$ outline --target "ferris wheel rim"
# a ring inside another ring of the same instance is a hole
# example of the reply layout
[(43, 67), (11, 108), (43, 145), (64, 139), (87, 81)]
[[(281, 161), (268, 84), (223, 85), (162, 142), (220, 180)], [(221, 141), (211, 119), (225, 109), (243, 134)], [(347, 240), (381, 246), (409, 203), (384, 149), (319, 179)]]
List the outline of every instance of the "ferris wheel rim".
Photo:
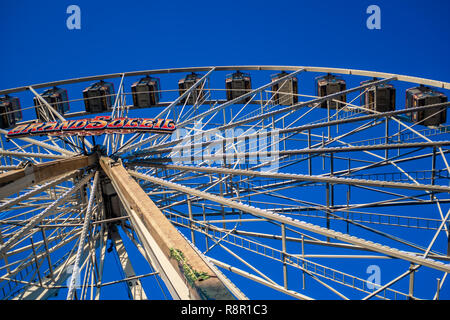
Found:
[(450, 82), (447, 82), (414, 76), (410, 76), (392, 73), (343, 68), (329, 67), (303, 66), (262, 65), (237, 65), (235, 66), (220, 66), (198, 67), (175, 68), (157, 69), (135, 71), (107, 74), (81, 77), (42, 83), (28, 85), (14, 88), (0, 90), (0, 95), (4, 95), (29, 90), (30, 87), (36, 89), (61, 85), (115, 78), (147, 75), (164, 74), (184, 73), (189, 72), (207, 72), (214, 68), (214, 71), (235, 71), (239, 70), (252, 71), (296, 71), (304, 68), (304, 72), (331, 73), (345, 75), (351, 75), (369, 77), (390, 78), (395, 77), (397, 81), (426, 85), (444, 89), (450, 89)]

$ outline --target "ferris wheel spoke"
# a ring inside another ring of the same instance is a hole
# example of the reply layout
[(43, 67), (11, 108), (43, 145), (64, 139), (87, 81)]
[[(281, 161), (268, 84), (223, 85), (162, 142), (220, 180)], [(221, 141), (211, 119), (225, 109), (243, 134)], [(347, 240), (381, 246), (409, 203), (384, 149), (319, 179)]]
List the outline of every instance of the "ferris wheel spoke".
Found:
[(182, 128), (188, 124), (212, 114), (217, 112), (241, 101), (252, 96), (257, 93), (262, 91), (280, 82), (285, 81), (291, 78), (304, 71), (304, 69), (300, 69), (278, 79), (271, 82), (251, 91), (244, 94), (236, 98), (226, 102), (210, 110), (206, 111), (183, 122), (178, 124), (178, 128)]
[[(119, 86), (114, 102), (111, 113), (111, 119), (114, 119), (118, 117), (123, 117), (123, 113), (124, 105), (120, 103), (120, 98), (122, 94), (123, 96), (123, 86), (124, 74), (122, 74)], [(107, 147), (109, 151), (110, 145), (113, 153), (117, 146), (117, 140), (118, 136), (116, 134), (112, 133), (107, 133), (104, 138), (103, 145)]]
[[(280, 197), (285, 199), (289, 199), (293, 201), (298, 201), (288, 197), (286, 197), (275, 193), (276, 189), (268, 189), (268, 190), (261, 192), (254, 193), (259, 195), (264, 193), (271, 196)], [(313, 205), (308, 207), (308, 210), (315, 210), (324, 211), (324, 213), (326, 208), (324, 205), (316, 204), (310, 204)], [(348, 222), (352, 223), (352, 220), (349, 220), (339, 216), (334, 215), (335, 210), (334, 206), (333, 208), (329, 208), (331, 217), (337, 219), (344, 221), (348, 221)], [(348, 211), (354, 208), (353, 206), (347, 206), (343, 208)], [(247, 195), (243, 194), (239, 198), (250, 196), (251, 195)], [(179, 203), (174, 203), (173, 205), (181, 204), (181, 202), (177, 202)], [(401, 195), (399, 199), (405, 199)], [(231, 199), (237, 200), (238, 198), (235, 197)], [(395, 201), (398, 199), (393, 199), (389, 201)], [(386, 204), (387, 200), (383, 202)], [(379, 191), (374, 189), (373, 189), (375, 191)], [(289, 210), (286, 212), (289, 213)], [(258, 201), (255, 202), (258, 203)], [(267, 204), (269, 203), (264, 203)], [(366, 221), (361, 221), (364, 222)]]
[[(54, 225), (49, 226), (52, 229), (47, 229), (47, 226), (41, 225), (29, 233), (16, 243), (18, 244), (29, 238), (32, 244), (27, 246), (26, 243), (22, 246), (10, 251), (4, 255), (5, 259), (13, 258), (13, 262), (6, 266), (8, 271), (8, 275), (12, 276), (22, 272), (23, 269), (28, 267), (32, 262), (26, 262), (26, 260), (18, 260), (14, 258), (17, 254), (23, 254), (29, 252), (33, 248), (33, 253), (28, 253), (30, 258), (32, 254), (36, 257), (42, 257), (45, 254), (49, 262), (49, 270), (51, 271), (52, 267), (50, 261), (50, 254), (63, 247), (68, 243), (75, 239), (71, 234), (77, 234), (78, 228), (71, 226), (69, 228), (65, 225), (61, 227)], [(39, 240), (33, 244), (32, 238), (39, 235), (39, 230), (42, 236), (42, 240)], [(46, 235), (46, 230), (53, 230), (58, 230), (57, 234), (53, 231)], [(12, 271), (9, 269), (18, 263), (18, 266)], [(42, 251), (36, 256), (35, 251)], [(41, 249), (45, 247), (45, 252)], [(52, 244), (56, 242), (55, 246)]]
[(34, 196), (41, 193), (45, 191), (49, 188), (53, 187), (59, 184), (64, 181), (68, 180), (76, 175), (77, 171), (72, 171), (67, 174), (64, 175), (60, 178), (53, 180), (42, 185), (18, 197), (12, 199), (4, 203), (0, 204), (0, 209), (2, 212), (13, 206), (14, 206), (27, 199), (30, 197)]
[[(117, 192), (133, 223), (134, 228), (137, 232), (141, 241), (143, 243), (148, 255), (153, 257), (153, 261), (158, 263), (157, 269), (167, 286), (172, 288), (171, 293), (174, 297), (187, 297), (192, 294), (197, 295), (184, 285), (184, 281), (179, 281), (186, 275), (169, 275), (166, 273), (169, 266), (165, 260), (170, 257), (174, 256), (179, 263), (183, 264), (183, 257), (188, 258), (191, 263), (196, 265), (196, 269), (200, 271), (203, 270), (207, 275), (211, 275), (214, 271), (209, 268), (205, 260), (195, 252), (192, 248), (176, 230), (172, 230), (173, 226), (172, 227), (159, 210), (145, 193), (129, 176), (125, 169), (120, 165), (112, 165), (112, 161), (106, 158), (101, 158), (101, 164), (103, 169), (113, 183), (113, 185)], [(194, 286), (202, 289), (205, 294), (231, 298), (223, 283), (216, 278), (209, 278), (201, 282), (194, 281)], [(145, 238), (141, 235), (150, 232)], [(149, 231), (146, 226), (153, 226)], [(160, 233), (164, 230), (164, 236)], [(212, 292), (209, 288), (215, 288)], [(155, 239), (149, 242), (149, 239)], [(155, 245), (161, 248), (159, 250)], [(164, 265), (164, 269), (160, 268)]]
[[(237, 103), (246, 98), (251, 97), (255, 94), (266, 89), (266, 88), (275, 84), (281, 81), (284, 81), (290, 78), (303, 71), (303, 69), (294, 72), (270, 83), (262, 86), (238, 97), (232, 100), (220, 105), (213, 108), (198, 115), (189, 118), (189, 119), (177, 124), (177, 128), (182, 128), (191, 123), (204, 118), (209, 115), (214, 114), (221, 110), (226, 108), (231, 105)], [(121, 152), (122, 153), (126, 152), (127, 150), (134, 149), (146, 143), (148, 143), (150, 138), (149, 138), (123, 149)]]
[[(176, 152), (180, 149), (186, 148), (178, 138), (179, 144), (174, 148), (162, 148), (168, 145), (173, 145), (173, 141), (159, 146), (159, 148), (153, 151), (154, 148), (150, 147), (143, 149), (127, 158), (131, 159), (142, 156), (158, 154), (171, 151)], [(231, 146), (235, 149), (237, 143), (242, 143), (244, 139), (251, 139), (256, 138), (261, 135), (261, 131), (251, 132), (254, 127), (258, 126), (260, 122), (253, 125), (242, 133), (234, 137), (234, 144)], [(213, 142), (218, 143), (229, 143), (231, 139), (230, 137), (219, 139), (212, 141), (206, 141), (195, 144), (196, 138), (199, 134), (197, 133), (189, 137), (194, 139), (194, 144), (189, 147), (194, 148), (205, 148)], [(363, 124), (363, 125), (344, 134), (338, 137), (322, 142), (322, 146), (333, 142), (340, 138), (344, 137), (372, 126), (369, 124)], [(289, 125), (277, 130), (277, 134), (284, 133), (294, 123), (299, 120), (315, 108), (313, 107), (295, 120), (294, 122)], [(203, 137), (209, 137), (211, 130), (203, 130), (200, 134), (204, 136), (199, 139), (201, 140), (206, 138)], [(287, 139), (292, 138), (294, 135), (303, 132), (295, 132), (289, 136), (281, 138), (279, 142), (280, 143)], [(307, 148), (312, 148), (315, 146), (311, 146)], [(220, 129), (212, 130), (217, 131)]]
[(112, 109), (111, 116), (111, 118), (121, 117), (122, 116), (121, 112), (123, 111), (121, 105), (119, 105), (120, 99), (120, 97), (123, 93), (123, 86), (124, 74), (122, 73), (119, 86), (115, 99)]
[[(56, 118), (62, 122), (64, 122), (67, 120), (44, 99), (40, 94), (36, 92), (32, 86), (29, 86), (29, 90), (33, 93), (38, 100), (39, 102), (39, 110), (42, 111), (43, 107), (45, 106), (48, 110), (50, 112), (41, 112), (41, 114), (48, 121), (54, 121), (57, 119)], [(86, 145), (90, 148), (92, 148), (92, 145), (87, 141), (86, 140)], [(72, 137), (68, 137), (72, 145), (76, 143), (72, 140)], [(75, 139), (80, 139), (77, 137), (75, 137)]]
[[(65, 234), (59, 235), (58, 243), (48, 249), (46, 246), (45, 251), (38, 252), (36, 255), (31, 251), (32, 247), (30, 244), (28, 247), (28, 251), (24, 251), (28, 253), (28, 259), (24, 260), (19, 260), (11, 264), (12, 267), (15, 264), (19, 264), (14, 270), (10, 270), (7, 274), (8, 277), (18, 279), (23, 279), (27, 277), (29, 268), (34, 264), (36, 260), (46, 259), (50, 259), (50, 255), (55, 253), (58, 250), (72, 243), (76, 240), (79, 235), (76, 229), (75, 229)], [(53, 277), (57, 275), (56, 270), (52, 269), (49, 265), (49, 269), (46, 273), (51, 275), (51, 272), (53, 272)], [(46, 278), (45, 282), (53, 280), (50, 278), (47, 280)], [(41, 247), (44, 245), (40, 242), (39, 246)], [(52, 239), (49, 243), (56, 241)], [(23, 252), (24, 248), (20, 251)], [(36, 247), (34, 247), (36, 252)], [(30, 280), (33, 281), (33, 279)]]
[(8, 197), (27, 187), (53, 179), (60, 175), (67, 173), (67, 171), (70, 171), (93, 165), (96, 155), (92, 155), (90, 156), (81, 156), (70, 159), (56, 160), (39, 164), (35, 166), (31, 166), (16, 170), (0, 174), (0, 194), (2, 198)]
[[(314, 105), (325, 101), (329, 101), (337, 97), (344, 95), (376, 85), (386, 83), (393, 80), (396, 80), (396, 76), (382, 80), (376, 81), (370, 84), (363, 85), (353, 88), (341, 91), (331, 94), (305, 102), (301, 102), (276, 110), (256, 116), (251, 116), (246, 119), (237, 122), (232, 125), (233, 127), (266, 118), (272, 117), (276, 115), (300, 109), (300, 108), (305, 106)], [(330, 123), (334, 122), (328, 119), (327, 123), (332, 124)], [(227, 128), (228, 126), (224, 126)]]
[[(67, 158), (66, 156), (49, 154), (36, 153), (20, 152), (16, 151), (0, 150), (0, 155), (4, 157), (9, 156), (17, 157), (18, 158), (27, 159), (32, 161), (36, 158), (41, 159), (63, 159)], [(37, 163), (37, 162), (38, 161), (34, 162)]]
[(351, 236), (346, 235), (339, 232), (300, 221), (293, 220), (289, 218), (275, 214), (269, 213), (268, 211), (260, 209), (207, 193), (183, 186), (157, 178), (140, 174), (136, 172), (130, 171), (130, 174), (136, 178), (146, 180), (184, 192), (194, 196), (198, 196), (227, 206), (239, 210), (258, 216), (267, 217), (273, 220), (290, 225), (291, 225), (329, 237), (346, 242), (360, 245), (374, 251), (390, 255), (412, 262), (422, 265), (426, 265), (434, 269), (445, 271), (450, 270), (450, 266), (433, 260), (415, 256), (401, 251), (397, 249), (392, 248)]
[[(213, 66), (206, 74), (195, 82), (191, 87), (187, 89), (176, 99), (167, 106), (163, 111), (158, 114), (155, 118), (160, 118), (165, 114), (169, 112), (184, 99), (187, 101), (188, 96), (195, 90), (196, 90), (198, 86), (202, 85), (210, 75), (215, 69)], [(116, 151), (117, 154), (122, 154), (130, 150), (135, 149), (154, 140), (154, 139), (159, 136), (155, 135), (156, 136), (151, 136), (138, 142), (134, 144), (128, 145), (123, 146)], [(136, 134), (128, 141), (133, 141), (141, 134)]]
[[(332, 126), (340, 125), (363, 121), (370, 120), (382, 117), (389, 117), (410, 112), (421, 111), (427, 108), (436, 107), (444, 107), (450, 105), (450, 101), (445, 103), (434, 104), (430, 106), (422, 107), (416, 107), (408, 109), (402, 109), (393, 111), (389, 111), (377, 114), (372, 114), (342, 119), (326, 121), (310, 124), (301, 125), (296, 127), (279, 129), (278, 132), (281, 135), (294, 132), (301, 132), (321, 128)], [(176, 139), (167, 143), (159, 145), (158, 149), (167, 147), (182, 143), (184, 141), (181, 139)], [(233, 123), (223, 126), (221, 126), (213, 130), (223, 130), (239, 126), (242, 123)], [(191, 138), (195, 140), (202, 136), (204, 132), (201, 133), (192, 135)], [(153, 151), (156, 147), (148, 147), (142, 150), (144, 152)], [(315, 102), (315, 100), (312, 100), (311, 103)], [(157, 150), (154, 152), (158, 152)]]
[[(30, 138), (23, 137), (21, 138), (11, 138), (14, 139), (21, 140), (29, 143), (43, 148), (48, 150), (57, 152), (68, 157), (76, 155), (76, 153), (72, 151), (67, 150), (57, 146), (48, 144), (41, 141)], [(6, 135), (8, 131), (1, 129), (0, 128), (0, 133), (2, 133), (2, 135)]]
[[(17, 295), (15, 299), (32, 300), (38, 300), (47, 299), (56, 293), (57, 293), (60, 288), (64, 286), (68, 279), (69, 275), (67, 271), (69, 266), (72, 266), (75, 260), (75, 255), (73, 255), (73, 251), (75, 247), (73, 247), (63, 258), (62, 263), (54, 267), (53, 272), (53, 277), (44, 280), (44, 286), (38, 286), (33, 282), (29, 287), (25, 287), (21, 292), (19, 297)], [(64, 241), (63, 242), (64, 245), (68, 244), (74, 241), (79, 236), (78, 232), (71, 237)], [(49, 250), (53, 253), (57, 248), (54, 247)], [(86, 253), (82, 260), (85, 261), (86, 259)], [(85, 249), (88, 249), (88, 244), (86, 244)]]
[[(396, 77), (392, 77), (387, 79), (382, 80), (350, 89), (336, 93), (320, 98), (315, 99), (305, 102), (298, 103), (281, 109), (265, 113), (232, 123), (220, 127), (219, 130), (224, 130), (243, 125), (249, 123), (267, 118), (271, 118), (276, 115), (299, 109), (304, 106), (312, 105), (327, 101), (339, 96), (363, 89), (374, 85), (388, 82), (396, 79)], [(194, 121), (214, 112), (217, 109), (222, 109), (236, 102), (232, 100), (200, 115), (196, 117), (189, 119), (189, 123)], [(327, 121), (323, 124), (319, 124), (315, 126), (329, 126), (334, 124), (334, 122), (341, 122), (350, 119), (345, 119), (343, 120)], [(298, 72), (303, 71), (302, 69), (277, 80), (281, 81), (293, 76)], [(276, 83), (275, 81), (270, 84), (264, 86), (254, 90), (255, 91), (260, 91), (273, 84)], [(242, 100), (247, 95), (242, 95), (234, 100)], [(296, 128), (289, 128), (287, 132), (296, 130)], [(177, 126), (182, 127), (188, 123), (182, 123)], [(172, 144), (173, 144), (180, 141), (173, 141)]]
[[(392, 119), (398, 123), (414, 133), (428, 142), (432, 142), (432, 140), (420, 133), (416, 130), (411, 127), (413, 126), (409, 126), (407, 125), (402, 121), (394, 117)], [(446, 166), (447, 171), (450, 173), (450, 168), (441, 146), (438, 147), (439, 151), (439, 152)]]
[[(416, 125), (417, 124), (410, 126), (406, 124), (402, 121), (398, 119), (395, 117), (389, 117), (396, 122), (400, 125), (404, 127), (426, 141), (430, 143), (433, 143), (433, 141), (419, 132), (412, 127)], [(446, 158), (442, 149), (442, 146), (437, 146), (448, 171), (450, 174), (450, 169)], [(366, 111), (370, 111), (372, 113), (376, 114), (380, 114), (380, 112), (373, 110), (362, 108)], [(352, 107), (359, 108), (361, 108), (360, 107), (352, 105)], [(442, 110), (438, 111), (441, 112)], [(415, 181), (412, 179), (411, 179), (411, 180)]]
[(0, 245), (0, 254), (4, 254), (18, 241), (29, 231), (38, 223), (43, 219), (52, 213), (53, 209), (60, 204), (69, 196), (87, 183), (93, 174), (91, 173), (86, 175), (83, 179), (68, 191), (62, 195), (43, 211), (39, 214), (30, 219), (26, 225), (17, 232), (9, 239), (4, 244)]
[(142, 162), (138, 165), (143, 166), (147, 165), (157, 167), (169, 169), (185, 170), (210, 173), (219, 173), (232, 175), (245, 176), (260, 177), (301, 181), (323, 182), (337, 184), (356, 185), (360, 185), (380, 187), (385, 187), (416, 190), (425, 190), (437, 192), (450, 192), (450, 187), (434, 185), (424, 185), (407, 183), (383, 181), (356, 179), (333, 177), (295, 174), (279, 173), (269, 173), (238, 169), (217, 168), (207, 167), (200, 167), (176, 165), (165, 165), (153, 163), (144, 163)]
[[(248, 235), (260, 237), (265, 235), (236, 230), (231, 234), (224, 229), (209, 225), (210, 230), (213, 230), (213, 235), (208, 234), (208, 237), (213, 237), (218, 240), (223, 239), (222, 241), (248, 251), (252, 253), (261, 255), (279, 262), (283, 262), (281, 257), (285, 256), (290, 266), (297, 268), (304, 272), (316, 280), (320, 277), (326, 280), (330, 281), (359, 290), (368, 294), (370, 293), (366, 285), (368, 281), (364, 279), (358, 278), (350, 274), (342, 272), (314, 262), (307, 258), (315, 256), (303, 253), (296, 255), (287, 253), (272, 246), (258, 243), (251, 239), (243, 238), (240, 234)], [(286, 238), (290, 241), (323, 245), (334, 245), (338, 246), (341, 244), (333, 243), (321, 243), (316, 240), (310, 240), (304, 239), (302, 234), (302, 239)], [(386, 290), (393, 295), (407, 295), (398, 291), (387, 288)], [(183, 220), (177, 219), (173, 222), (181, 226), (188, 227), (188, 224), (183, 224)], [(276, 236), (271, 234), (264, 236), (273, 239), (283, 240), (282, 236)], [(330, 257), (331, 258), (338, 258), (338, 256), (327, 255), (323, 255), (322, 258)], [(339, 295), (338, 291), (330, 287), (327, 288)], [(228, 265), (228, 270), (233, 271), (229, 268), (236, 268)], [(361, 285), (355, 287), (355, 283), (360, 283)], [(385, 258), (382, 256), (376, 256), (376, 258)], [(324, 282), (319, 281), (323, 285), (327, 286)], [(285, 287), (278, 286), (286, 291)], [(385, 299), (385, 296), (376, 296)], [(205, 232), (198, 229), (196, 230), (203, 233)], [(225, 238), (225, 232), (229, 235)], [(353, 256), (354, 259), (359, 256)], [(247, 272), (246, 275), (252, 275)], [(267, 285), (271, 282), (265, 282)], [(345, 256), (340, 257), (345, 259)], [(347, 257), (352, 259), (352, 256)], [(213, 262), (217, 260), (212, 259)]]

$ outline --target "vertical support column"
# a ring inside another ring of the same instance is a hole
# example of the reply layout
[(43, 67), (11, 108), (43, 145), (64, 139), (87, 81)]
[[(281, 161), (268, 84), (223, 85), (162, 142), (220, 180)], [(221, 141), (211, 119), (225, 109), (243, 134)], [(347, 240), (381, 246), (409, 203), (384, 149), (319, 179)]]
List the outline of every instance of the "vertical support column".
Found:
[(50, 256), (50, 252), (49, 251), (47, 237), (44, 228), (41, 228), (41, 231), (44, 244), (46, 252), (47, 260), (49, 267), (50, 275), (53, 280), (53, 278), (54, 276), (52, 264)]
[(304, 291), (306, 287), (305, 284), (305, 272), (303, 270), (305, 270), (305, 265), (304, 258), (305, 254), (304, 245), (304, 235), (302, 235), (301, 238), (301, 247), (302, 263), (302, 288)]
[[(329, 229), (330, 227), (330, 205), (332, 205), (333, 199), (333, 185), (327, 182), (326, 185), (326, 228)], [(329, 157), (330, 161), (330, 176), (333, 177), (334, 164), (333, 157), (334, 159), (333, 153), (330, 153)], [(329, 242), (330, 238), (328, 236), (327, 238), (327, 242)]]
[[(311, 175), (312, 175), (312, 154), (308, 154), (308, 174)], [(308, 133), (308, 149), (312, 148), (311, 147), (311, 131), (309, 128)]]
[[(208, 249), (209, 247), (209, 240), (208, 242), (209, 234), (209, 229), (208, 224), (205, 223), (205, 225), (204, 230), (206, 234), (205, 237), (205, 248)], [(205, 206), (206, 205), (202, 204), (202, 210), (203, 218), (203, 222), (206, 222), (206, 217)]]
[(409, 299), (413, 299), (414, 295), (414, 288), (415, 272), (414, 270), (416, 269), (414, 265), (415, 264), (411, 264), (409, 269), (413, 271), (410, 273), (409, 282), (409, 294), (408, 292)]
[(284, 222), (281, 226), (282, 245), (283, 259), (283, 276), (284, 288), (287, 289), (288, 287), (287, 271), (287, 267), (286, 258), (287, 260), (286, 251), (286, 228)]
[[(91, 227), (92, 211), (94, 203), (94, 200), (98, 193), (97, 192), (99, 176), (99, 172), (96, 170), (90, 192), (83, 224), (78, 244), (74, 266), (71, 281), (70, 280), (67, 296), (67, 300), (72, 300), (76, 294), (76, 280), (80, 273), (80, 264), (81, 258), (83, 254), (85, 244), (85, 240), (88, 236), (89, 228)], [(83, 192), (86, 190), (82, 187)]]
[(36, 271), (38, 278), (40, 286), (42, 287), (42, 279), (40, 273), (40, 266), (38, 262), (38, 261), (34, 244), (33, 240), (33, 236), (31, 236), (30, 239), (32, 250), (34, 258), (35, 265), (36, 267)]
[(440, 294), (440, 280), (441, 279), (437, 278), (437, 286), (435, 298), (437, 300), (439, 300)]
[[(105, 225), (107, 224), (102, 224), (100, 232), (101, 235), (99, 239), (100, 252), (99, 256), (100, 260), (98, 268), (98, 276), (96, 280), (95, 300), (99, 300), (101, 295), (101, 284), (103, 277), (104, 264), (105, 260), (107, 241), (109, 237), (108, 233), (110, 229)], [(101, 209), (102, 211), (103, 214), (103, 205)]]
[[(322, 170), (325, 170), (325, 157), (323, 153), (322, 156)], [(324, 148), (325, 144), (324, 134), (322, 131), (322, 143), (321, 147)]]
[[(346, 227), (347, 235), (349, 232), (349, 208), (349, 204), (351, 196), (351, 186), (349, 183), (347, 191), (347, 216)], [(348, 161), (348, 173), (350, 176), (351, 170), (351, 160), (349, 156)]]

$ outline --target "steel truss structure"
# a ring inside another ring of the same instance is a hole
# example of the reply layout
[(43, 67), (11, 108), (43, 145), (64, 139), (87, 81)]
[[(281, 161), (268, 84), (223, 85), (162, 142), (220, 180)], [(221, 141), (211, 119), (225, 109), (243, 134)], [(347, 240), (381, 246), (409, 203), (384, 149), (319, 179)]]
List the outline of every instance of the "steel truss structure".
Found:
[[(1, 129), (0, 170), (0, 293), (1, 299), (212, 299), (291, 298), (304, 300), (319, 299), (450, 299), (450, 287), (447, 275), (450, 271), (450, 198), (448, 148), (450, 142), (447, 124), (429, 127), (411, 121), (410, 114), (432, 107), (424, 106), (406, 109), (401, 101), (394, 110), (379, 112), (360, 98), (376, 85), (393, 84), (399, 97), (408, 84), (432, 86), (448, 93), (450, 83), (394, 74), (346, 69), (293, 66), (224, 66), (151, 70), (87, 77), (1, 90), (0, 94), (34, 96), (46, 111), (49, 122), (95, 116), (83, 109), (84, 98), (71, 99), (71, 112), (62, 114), (38, 93), (38, 89), (59, 86), (77, 87), (98, 80), (116, 81), (117, 92), (113, 94), (114, 106), (105, 114), (114, 118), (131, 116), (173, 119), (178, 127), (175, 134), (151, 133), (118, 134), (111, 131), (95, 137), (53, 136), (8, 138), (8, 129)], [(145, 108), (134, 106), (126, 82), (142, 76), (160, 76), (163, 101)], [(319, 97), (313, 94), (311, 76), (327, 74), (341, 74), (348, 82), (347, 89)], [(239, 71), (251, 74), (254, 87), (231, 99), (226, 98), (223, 84), (226, 73)], [(200, 74), (195, 83), (183, 92), (177, 90), (174, 78), (192, 72)], [(287, 92), (282, 86), (293, 78), (298, 79), (298, 92)], [(26, 115), (22, 123), (35, 121), (34, 106), (22, 108)], [(443, 112), (450, 103), (432, 105)], [(282, 77), (269, 79), (271, 74), (282, 71)]]

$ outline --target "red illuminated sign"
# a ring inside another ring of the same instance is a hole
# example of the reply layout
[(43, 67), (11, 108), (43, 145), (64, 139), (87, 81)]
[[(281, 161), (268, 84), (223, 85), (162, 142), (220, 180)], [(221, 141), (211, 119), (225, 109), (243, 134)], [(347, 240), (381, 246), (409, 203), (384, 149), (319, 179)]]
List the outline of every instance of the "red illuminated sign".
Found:
[(174, 121), (169, 119), (137, 118), (115, 118), (113, 119), (109, 116), (98, 116), (93, 119), (82, 119), (59, 122), (42, 122), (18, 125), (8, 132), (8, 137), (14, 137), (34, 135), (77, 135), (81, 136), (98, 135), (106, 133), (119, 133), (121, 134), (139, 132), (146, 132), (169, 133), (176, 129)]

